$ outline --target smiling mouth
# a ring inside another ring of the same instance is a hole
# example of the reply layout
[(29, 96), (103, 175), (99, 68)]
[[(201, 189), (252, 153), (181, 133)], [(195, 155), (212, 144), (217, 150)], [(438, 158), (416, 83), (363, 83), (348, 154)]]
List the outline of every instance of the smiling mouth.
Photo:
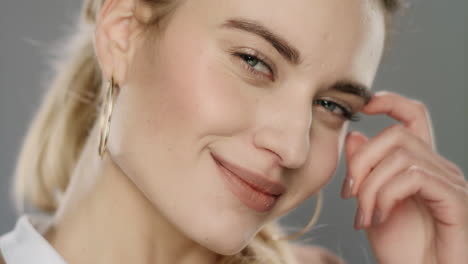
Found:
[[(212, 157), (221, 173), (220, 174), (230, 191), (246, 206), (258, 212), (267, 212), (272, 209), (281, 195), (285, 191), (284, 186), (261, 178), (258, 175), (248, 172), (241, 168), (227, 162), (218, 156), (212, 153)], [(241, 176), (233, 172), (233, 170), (244, 172)]]

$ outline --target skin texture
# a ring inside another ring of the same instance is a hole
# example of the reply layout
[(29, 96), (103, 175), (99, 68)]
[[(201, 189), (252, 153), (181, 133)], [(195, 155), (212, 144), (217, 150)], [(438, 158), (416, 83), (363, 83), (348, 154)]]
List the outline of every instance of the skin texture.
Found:
[[(119, 86), (113, 113), (107, 153), (101, 161), (97, 154), (99, 127), (93, 129), (63, 201), (55, 217), (55, 223), (45, 236), (69, 263), (214, 263), (220, 254), (234, 254), (244, 248), (264, 224), (285, 214), (315, 193), (330, 180), (336, 168), (346, 138), (347, 153), (354, 183), (353, 194), (360, 198), (368, 222), (376, 197), (367, 193), (366, 182), (381, 175), (372, 176), (368, 168), (385, 158), (379, 147), (411, 142), (421, 146), (430, 139), (431, 128), (422, 115), (406, 117), (395, 109), (402, 107), (412, 108), (414, 103), (396, 95), (382, 95), (373, 99), (366, 109), (367, 114), (387, 113), (399, 120), (414, 120), (404, 127), (390, 131), (380, 144), (355, 134), (346, 137), (347, 124), (338, 110), (312, 103), (317, 99), (326, 99), (349, 106), (355, 112), (363, 110), (364, 102), (359, 97), (328, 89), (333, 83), (343, 80), (354, 80), (368, 87), (372, 85), (382, 52), (384, 40), (383, 13), (377, 1), (351, 0), (244, 1), (234, 0), (211, 0), (187, 1), (177, 8), (163, 34), (149, 38), (133, 15), (135, 1), (108, 0), (99, 15), (95, 33), (95, 47), (105, 80), (113, 76)], [(226, 187), (211, 156), (212, 151), (237, 165), (265, 175), (271, 180), (280, 182), (287, 188), (271, 211), (260, 213), (247, 207)], [(382, 208), (382, 219), (387, 221), (376, 228), (369, 228), (370, 239), (380, 263), (404, 263), (411, 256), (411, 263), (423, 263), (430, 253), (421, 249), (427, 242), (436, 240), (434, 229), (408, 240), (409, 256), (392, 246), (399, 240), (390, 234), (409, 231), (404, 226), (388, 221), (388, 208)], [(258, 21), (293, 44), (303, 54), (299, 65), (291, 65), (265, 40), (250, 33), (220, 27), (228, 18), (241, 17)], [(454, 242), (467, 244), (466, 209), (452, 206), (448, 218), (454, 220), (454, 227), (441, 227), (443, 243), (438, 246), (437, 256), (444, 260), (461, 251), (451, 251)], [(261, 64), (255, 66), (257, 75), (246, 69), (246, 62), (231, 51), (258, 51), (274, 64), (275, 77)], [(430, 224), (434, 216), (426, 212), (423, 206), (411, 206), (395, 216), (395, 222), (417, 221)], [(450, 164), (427, 147), (423, 149), (438, 169)], [(461, 172), (455, 177), (455, 170), (439, 169), (446, 173), (461, 181)], [(389, 190), (387, 200), (395, 199), (395, 191)], [(451, 234), (461, 230), (465, 233), (452, 239)], [(394, 262), (395, 251), (404, 261)], [(416, 136), (411, 136), (407, 130), (415, 131)], [(144, 5), (139, 11), (147, 14)]]

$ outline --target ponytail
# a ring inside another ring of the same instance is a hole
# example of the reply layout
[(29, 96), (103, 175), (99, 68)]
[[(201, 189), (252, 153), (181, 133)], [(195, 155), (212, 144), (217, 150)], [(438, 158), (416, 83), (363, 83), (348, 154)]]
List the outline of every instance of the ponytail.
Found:
[(56, 74), (30, 127), (26, 136), (19, 156), (15, 173), (15, 196), (18, 209), (22, 211), (25, 202), (29, 202), (32, 206), (47, 212), (54, 212), (58, 206), (57, 193), (64, 192), (70, 180), (70, 176), (78, 159), (83, 146), (87, 139), (88, 134), (96, 119), (97, 115), (98, 100), (102, 83), (101, 75), (94, 51), (91, 36), (91, 28), (87, 23), (82, 23), (78, 33), (67, 42), (69, 48), (56, 65), (55, 70)]

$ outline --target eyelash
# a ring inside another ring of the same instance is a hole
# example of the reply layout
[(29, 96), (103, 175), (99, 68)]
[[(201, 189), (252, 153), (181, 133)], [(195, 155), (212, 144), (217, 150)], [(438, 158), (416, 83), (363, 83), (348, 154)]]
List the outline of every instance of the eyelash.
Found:
[[(263, 78), (267, 78), (272, 81), (274, 81), (275, 77), (274, 71), (272, 67), (266, 62), (264, 61), (266, 60), (262, 55), (257, 52), (254, 52), (254, 54), (245, 53), (241, 52), (235, 52), (234, 55), (238, 57), (242, 60), (243, 64), (249, 72), (256, 76)], [(262, 64), (269, 70), (271, 74), (270, 75), (260, 72), (248, 63), (247, 62), (248, 59), (254, 60), (258, 61), (258, 63)]]
[[(256, 76), (263, 78), (267, 78), (274, 82), (274, 72), (269, 64), (264, 61), (264, 59), (258, 58), (262, 56), (259, 53), (251, 54), (239, 52), (235, 52), (234, 55), (238, 57), (242, 60), (244, 65), (248, 71)], [(335, 102), (331, 100), (320, 99), (316, 99), (313, 103), (314, 104), (322, 105), (317, 102), (326, 102), (339, 108), (343, 113), (340, 117), (352, 122), (356, 122), (360, 120), (360, 116), (351, 112), (345, 107), (340, 104)], [(260, 72), (250, 65), (247, 61), (248, 59), (255, 60), (264, 65), (271, 72), (271, 76), (266, 76), (266, 74)], [(328, 110), (332, 115), (332, 110)]]
[[(341, 117), (352, 122), (356, 122), (360, 120), (360, 116), (357, 114), (353, 113), (345, 107), (331, 100), (325, 99), (317, 99), (315, 100), (314, 100), (313, 104), (316, 104), (321, 105), (320, 102), (326, 102), (334, 106), (339, 108), (343, 113), (339, 116)], [(330, 110), (326, 109), (333, 114), (332, 110)], [(326, 107), (322, 105), (325, 109)]]

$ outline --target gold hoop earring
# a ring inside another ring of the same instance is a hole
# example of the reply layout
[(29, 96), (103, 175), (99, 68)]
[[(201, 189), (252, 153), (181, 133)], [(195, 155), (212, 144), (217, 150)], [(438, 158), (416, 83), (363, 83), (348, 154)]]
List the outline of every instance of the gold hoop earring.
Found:
[(304, 228), (297, 232), (289, 235), (283, 236), (274, 236), (270, 239), (275, 241), (282, 240), (292, 240), (297, 238), (303, 235), (311, 229), (312, 227), (317, 221), (319, 217), (321, 209), (322, 209), (323, 197), (322, 191), (319, 191), (317, 195), (316, 207), (313, 215), (311, 219), (307, 225)]
[(107, 148), (107, 143), (109, 134), (111, 118), (113, 109), (114, 99), (114, 94), (115, 84), (112, 76), (106, 89), (104, 96), (104, 99), (102, 103), (102, 108), (100, 116), (100, 126), (99, 147), (98, 151), (100, 156), (102, 159)]

